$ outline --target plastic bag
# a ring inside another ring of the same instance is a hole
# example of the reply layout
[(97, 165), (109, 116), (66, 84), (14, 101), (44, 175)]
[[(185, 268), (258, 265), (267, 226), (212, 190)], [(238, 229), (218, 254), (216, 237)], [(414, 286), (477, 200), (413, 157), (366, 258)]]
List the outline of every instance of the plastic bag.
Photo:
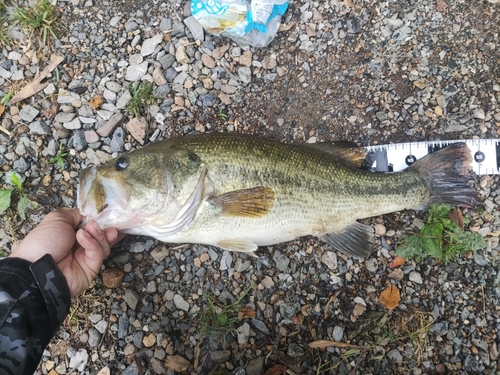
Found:
[(228, 37), (232, 39), (241, 45), (249, 45), (257, 47), (265, 47), (273, 40), (278, 30), (281, 21), (281, 17), (285, 12), (288, 6), (288, 0), (191, 0), (191, 11), (194, 18), (204, 27), (207, 32), (217, 35)]

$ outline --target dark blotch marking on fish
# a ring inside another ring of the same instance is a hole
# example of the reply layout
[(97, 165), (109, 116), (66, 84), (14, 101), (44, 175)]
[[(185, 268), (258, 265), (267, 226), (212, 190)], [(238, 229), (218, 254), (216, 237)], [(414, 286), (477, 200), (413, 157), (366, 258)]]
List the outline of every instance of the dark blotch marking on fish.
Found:
[(99, 209), (98, 214), (105, 210), (108, 206), (108, 204), (105, 204)]

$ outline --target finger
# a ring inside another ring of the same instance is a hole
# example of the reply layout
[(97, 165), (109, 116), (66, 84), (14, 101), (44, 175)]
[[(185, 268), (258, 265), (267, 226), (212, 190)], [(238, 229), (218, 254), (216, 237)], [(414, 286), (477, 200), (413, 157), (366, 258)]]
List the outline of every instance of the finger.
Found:
[(113, 228), (108, 228), (104, 230), (106, 237), (107, 240), (111, 247), (112, 246), (113, 246), (121, 241), (126, 235), (125, 233), (119, 233), (117, 229)]
[(79, 224), (83, 221), (84, 217), (81, 214), (78, 209), (66, 209), (64, 210), (49, 212), (41, 224), (47, 224), (54, 221), (64, 221), (69, 223), (74, 227), (72, 228), (77, 228)]
[(103, 261), (105, 259), (106, 253), (109, 253), (109, 244), (104, 240), (106, 244), (105, 244), (104, 248), (101, 244), (88, 230), (81, 229), (76, 233), (77, 240), (82, 247), (84, 251), (84, 264), (81, 263), (80, 265), (84, 271), (88, 279), (93, 280), (96, 276), (99, 271)]

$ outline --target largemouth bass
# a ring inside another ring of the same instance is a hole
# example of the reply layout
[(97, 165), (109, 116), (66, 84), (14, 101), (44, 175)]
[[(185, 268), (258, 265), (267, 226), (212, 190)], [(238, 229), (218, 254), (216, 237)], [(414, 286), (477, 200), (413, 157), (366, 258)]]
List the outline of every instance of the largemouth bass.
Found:
[(211, 134), (189, 136), (162, 141), (116, 158), (101, 166), (86, 169), (81, 173), (78, 194), (78, 207), (83, 215), (96, 221), (102, 228), (115, 227), (125, 233), (150, 236), (168, 243), (197, 243), (215, 246), (229, 251), (252, 252), (259, 246), (277, 244), (308, 235), (313, 235), (330, 244), (336, 249), (354, 257), (365, 257), (371, 253), (374, 241), (373, 229), (355, 220), (407, 209), (424, 210), (429, 203), (437, 202), (474, 207), (478, 202), (475, 189), (468, 185), (468, 172), (472, 158), (468, 147), (462, 143), (456, 143), (419, 160), (402, 173), (375, 173), (355, 168), (352, 156), (346, 149), (329, 143), (292, 145), (253, 136), (234, 134)]

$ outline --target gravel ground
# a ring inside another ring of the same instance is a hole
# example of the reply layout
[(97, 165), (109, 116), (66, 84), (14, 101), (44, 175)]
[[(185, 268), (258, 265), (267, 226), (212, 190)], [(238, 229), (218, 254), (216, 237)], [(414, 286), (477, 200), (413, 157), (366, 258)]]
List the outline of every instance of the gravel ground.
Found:
[[(75, 206), (77, 177), (82, 169), (156, 140), (188, 134), (220, 131), (250, 133), (295, 143), (344, 139), (364, 145), (433, 139), (497, 138), (500, 133), (500, 15), (497, 0), (369, 0), (292, 1), (275, 40), (266, 48), (243, 48), (226, 39), (208, 35), (198, 44), (184, 21), (190, 14), (189, 3), (178, 1), (114, 1), (73, 0), (56, 2), (67, 31), (49, 47), (37, 49), (16, 32), (16, 46), (0, 49), (0, 96), (29, 82), (54, 53), (65, 57), (43, 91), (7, 109), (1, 120), (0, 143), (0, 165), (4, 173), (13, 170), (22, 174), (27, 194), (40, 205), (28, 212), (25, 222), (12, 215), (0, 215), (0, 246), (9, 250), (50, 210)], [(194, 374), (322, 374), (499, 374), (500, 264), (498, 237), (500, 230), (500, 185), (498, 176), (481, 176), (474, 179), (485, 208), (465, 213), (489, 244), (487, 248), (445, 265), (430, 259), (390, 268), (395, 245), (423, 216), (409, 210), (365, 221), (374, 225), (380, 239), (370, 258), (357, 261), (336, 253), (312, 237), (259, 250), (259, 259), (196, 245), (183, 246), (163, 244), (149, 238), (129, 237), (114, 249), (94, 287), (75, 300), (72, 314), (48, 347), (38, 371), (42, 374), (173, 374), (176, 370)], [(246, 311), (232, 333), (205, 337), (200, 330), (204, 310), (237, 301)], [(137, 120), (126, 110), (131, 83), (142, 80), (152, 81), (157, 101)], [(377, 300), (389, 282), (401, 289), (401, 304), (390, 313)], [(57, 152), (59, 141), (69, 153), (63, 168), (48, 162)], [(307, 344), (317, 340), (331, 340), (349, 345), (312, 350)]]

